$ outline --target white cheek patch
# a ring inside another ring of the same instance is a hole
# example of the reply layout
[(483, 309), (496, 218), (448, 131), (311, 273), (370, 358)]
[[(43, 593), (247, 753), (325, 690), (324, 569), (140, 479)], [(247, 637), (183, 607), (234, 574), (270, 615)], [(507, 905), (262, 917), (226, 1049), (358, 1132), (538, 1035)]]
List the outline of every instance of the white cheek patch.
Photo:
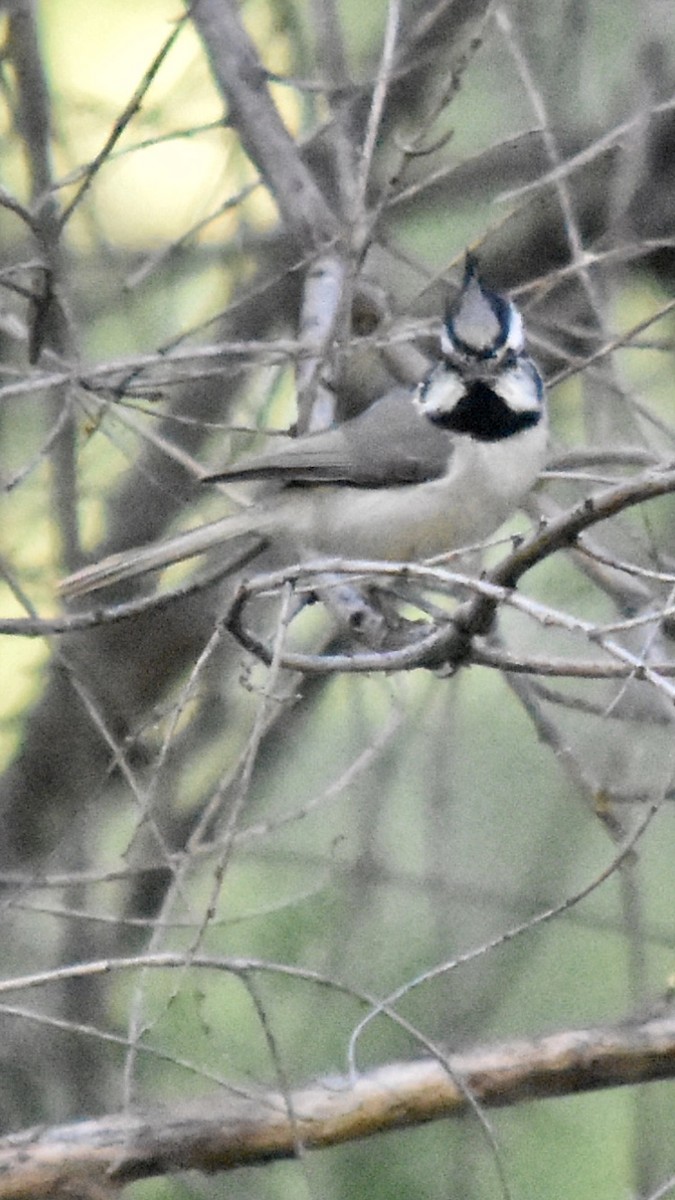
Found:
[(496, 394), (501, 397), (513, 412), (528, 412), (537, 411), (541, 408), (543, 387), (538, 371), (530, 359), (522, 359), (516, 364), (504, 370), (495, 376), (491, 386)]
[(466, 393), (466, 387), (459, 372), (441, 363), (418, 387), (413, 397), (413, 402), (420, 413), (430, 418), (452, 412), (458, 403)]

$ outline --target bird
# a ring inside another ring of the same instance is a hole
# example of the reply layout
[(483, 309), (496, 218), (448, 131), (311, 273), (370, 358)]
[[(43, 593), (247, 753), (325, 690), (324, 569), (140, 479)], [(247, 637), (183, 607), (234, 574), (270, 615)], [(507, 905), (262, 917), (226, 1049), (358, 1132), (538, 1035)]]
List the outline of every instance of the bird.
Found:
[(284, 544), (294, 563), (325, 557), (361, 560), (416, 562), (479, 543), (497, 530), (518, 507), (545, 465), (548, 440), (545, 389), (539, 370), (527, 352), (522, 316), (513, 301), (485, 286), (475, 254), (467, 253), (461, 287), (446, 309), (440, 340), (440, 357), (416, 387), (395, 387), (358, 415), (330, 429), (297, 437), (275, 438), (273, 448), (202, 475), (203, 483), (273, 482), (244, 510), (154, 543), (115, 553), (62, 579), (59, 592), (66, 598), (78, 597), (207, 552), (242, 535), (259, 535), (263, 544)]

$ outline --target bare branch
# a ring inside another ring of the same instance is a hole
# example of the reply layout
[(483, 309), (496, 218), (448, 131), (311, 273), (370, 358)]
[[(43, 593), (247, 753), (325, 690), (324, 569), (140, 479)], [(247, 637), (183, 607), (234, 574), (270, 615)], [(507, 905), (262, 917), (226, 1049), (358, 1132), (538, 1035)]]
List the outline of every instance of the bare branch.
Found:
[(445, 625), (424, 627), (409, 645), (387, 651), (324, 657), (301, 654), (286, 654), (282, 661), (286, 668), (310, 673), (408, 670), (419, 668), (456, 667), (471, 660), (471, 641), (488, 631), (498, 604), (507, 602), (540, 620), (583, 632), (645, 678), (670, 693), (670, 688), (656, 671), (602, 635), (601, 631), (592, 623), (559, 614), (512, 591), (528, 570), (560, 549), (571, 547), (581, 532), (637, 504), (675, 491), (675, 470), (649, 472), (580, 502), (571, 510), (548, 523), (480, 579), (439, 568), (392, 563), (345, 562), (338, 560), (294, 567), (242, 583), (224, 620), (228, 628), (248, 650), (270, 664), (271, 651), (242, 623), (244, 610), (252, 598), (291, 580), (310, 580), (318, 571), (380, 577), (396, 576), (428, 587), (447, 588), (465, 587), (475, 593), (473, 598), (457, 610)]
[(0, 1140), (0, 1200), (48, 1200), (78, 1187), (87, 1195), (93, 1186), (114, 1186), (181, 1170), (223, 1171), (296, 1156), (298, 1141), (307, 1149), (327, 1147), (397, 1129), (465, 1114), (468, 1092), (483, 1106), (504, 1106), (675, 1077), (675, 1018), (664, 1016), (614, 1026), (573, 1029), (535, 1039), (496, 1044), (449, 1056), (447, 1068), (433, 1059), (388, 1064), (352, 1079), (335, 1077), (292, 1090), (289, 1096), (273, 1090), (250, 1096), (216, 1095), (182, 1110), (112, 1115), (55, 1128), (29, 1130)]
[(254, 45), (243, 26), (238, 8), (231, 0), (195, 0), (189, 12), (201, 37), (217, 84), (228, 103), (230, 122), (238, 131), (242, 144), (268, 185), (288, 230), (298, 242), (317, 248), (336, 239), (339, 232), (337, 221), (284, 125), (268, 91), (267, 78)]

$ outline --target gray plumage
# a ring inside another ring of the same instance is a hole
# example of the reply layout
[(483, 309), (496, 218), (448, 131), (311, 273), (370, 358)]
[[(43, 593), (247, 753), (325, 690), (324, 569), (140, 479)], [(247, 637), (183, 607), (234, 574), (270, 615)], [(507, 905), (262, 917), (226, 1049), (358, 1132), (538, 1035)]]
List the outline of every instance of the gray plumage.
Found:
[[(275, 448), (205, 476), (203, 482), (259, 480), (275, 480), (284, 485), (333, 483), (368, 488), (394, 487), (408, 483), (419, 483), (438, 478), (446, 472), (453, 441), (452, 435), (433, 426), (413, 403), (409, 389), (399, 389), (373, 403), (364, 413), (334, 429), (275, 444)], [(382, 439), (382, 429), (388, 430), (386, 440)]]

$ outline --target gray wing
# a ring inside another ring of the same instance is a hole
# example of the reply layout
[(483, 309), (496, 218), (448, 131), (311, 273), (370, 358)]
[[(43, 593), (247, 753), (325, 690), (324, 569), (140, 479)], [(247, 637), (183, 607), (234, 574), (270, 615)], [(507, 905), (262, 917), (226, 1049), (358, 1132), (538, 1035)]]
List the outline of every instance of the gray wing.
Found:
[(332, 430), (286, 441), (269, 452), (243, 460), (202, 478), (202, 482), (273, 479), (285, 484), (337, 484), (365, 487), (384, 487), (431, 480), (442, 476), (446, 471), (452, 447), (452, 435), (432, 424), (414, 405), (410, 390), (397, 389), (372, 404), (365, 412)]

